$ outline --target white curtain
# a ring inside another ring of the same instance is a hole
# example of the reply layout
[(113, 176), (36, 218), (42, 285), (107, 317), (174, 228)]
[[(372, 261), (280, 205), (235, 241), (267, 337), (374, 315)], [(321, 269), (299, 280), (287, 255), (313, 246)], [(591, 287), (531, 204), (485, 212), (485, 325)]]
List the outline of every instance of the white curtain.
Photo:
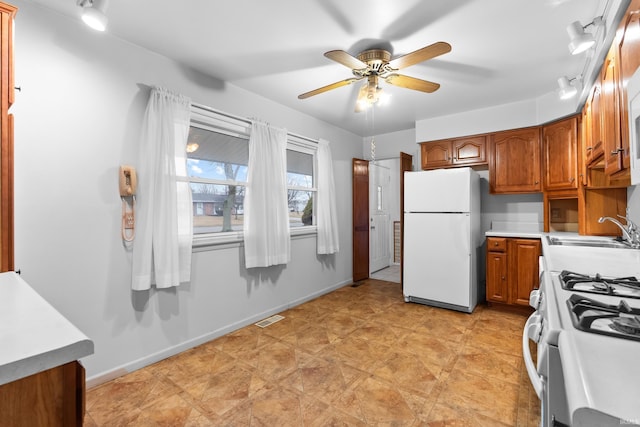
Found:
[(249, 142), (249, 151), (247, 185), (244, 203), (244, 220), (243, 225), (246, 268), (261, 267), (288, 263), (290, 259), (290, 239), (287, 194), (286, 157), (287, 133), (285, 129), (276, 128), (263, 123), (253, 121)]
[(192, 202), (189, 184), (186, 180), (186, 145), (190, 123), (190, 99), (161, 88), (153, 88), (150, 95), (143, 124), (140, 145), (138, 175), (139, 184), (136, 199), (136, 234), (133, 251), (132, 288), (136, 290), (148, 290), (153, 282), (157, 288), (173, 287), (190, 280), (193, 231)]
[(339, 249), (338, 220), (336, 211), (335, 190), (332, 162), (332, 158), (329, 141), (321, 139), (319, 141), (317, 156), (318, 160), (316, 205), (314, 207), (317, 224), (317, 254), (330, 254), (337, 253)]

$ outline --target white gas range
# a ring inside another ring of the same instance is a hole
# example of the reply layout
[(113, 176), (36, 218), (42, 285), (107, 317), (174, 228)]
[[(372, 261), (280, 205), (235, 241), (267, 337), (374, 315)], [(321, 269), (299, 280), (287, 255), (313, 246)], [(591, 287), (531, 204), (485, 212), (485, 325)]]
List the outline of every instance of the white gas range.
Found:
[[(537, 311), (529, 318), (523, 334), (523, 353), (529, 375), (542, 403), (542, 426), (640, 426), (640, 282), (640, 250), (551, 245), (544, 235), (542, 239), (544, 256), (541, 262), (541, 285), (539, 291), (532, 293), (531, 303)], [(529, 338), (539, 343), (537, 365), (533, 364), (528, 345)]]

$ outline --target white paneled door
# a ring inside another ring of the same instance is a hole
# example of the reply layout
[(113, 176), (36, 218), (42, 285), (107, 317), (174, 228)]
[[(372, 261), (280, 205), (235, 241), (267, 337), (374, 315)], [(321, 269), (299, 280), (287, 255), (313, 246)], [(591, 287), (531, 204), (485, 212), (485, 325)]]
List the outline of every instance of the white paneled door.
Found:
[(370, 274), (389, 266), (391, 261), (389, 246), (389, 240), (391, 237), (391, 229), (389, 209), (389, 203), (390, 169), (371, 162), (369, 168), (370, 234)]

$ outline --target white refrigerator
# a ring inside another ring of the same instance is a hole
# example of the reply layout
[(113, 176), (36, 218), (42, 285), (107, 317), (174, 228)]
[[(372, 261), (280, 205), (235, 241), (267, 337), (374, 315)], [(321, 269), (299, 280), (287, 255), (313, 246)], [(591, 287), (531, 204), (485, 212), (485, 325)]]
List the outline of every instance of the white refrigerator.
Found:
[(404, 237), (403, 292), (405, 301), (426, 304), (471, 313), (477, 304), (478, 296), (477, 253), (482, 244), (482, 238), (480, 228), (480, 183), (478, 174), (470, 168), (457, 168), (404, 173)]

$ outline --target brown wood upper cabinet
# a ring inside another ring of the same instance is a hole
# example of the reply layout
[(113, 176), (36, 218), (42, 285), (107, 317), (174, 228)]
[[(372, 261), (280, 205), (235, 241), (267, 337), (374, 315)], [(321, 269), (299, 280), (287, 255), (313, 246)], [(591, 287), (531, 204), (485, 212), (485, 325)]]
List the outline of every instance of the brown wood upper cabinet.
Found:
[(616, 35), (606, 56), (599, 75), (596, 80), (582, 112), (582, 132), (583, 148), (581, 165), (584, 185), (588, 188), (622, 188), (629, 185), (629, 170), (630, 162), (628, 120), (628, 100), (626, 92), (626, 83), (640, 65), (640, 38), (636, 37), (640, 29), (640, 0), (632, 0), (617, 30)]
[(616, 80), (617, 75), (616, 68), (617, 49), (612, 48), (609, 52), (603, 64), (600, 77), (601, 85), (601, 99), (600, 126), (603, 149), (604, 161), (604, 170), (605, 174), (610, 175), (614, 174), (622, 169), (622, 160), (623, 154), (628, 146), (627, 141), (626, 148), (622, 146), (622, 142), (620, 136), (621, 126), (618, 99), (619, 95)]
[(491, 193), (533, 193), (542, 191), (541, 176), (541, 157), (540, 128), (536, 127), (526, 128), (499, 132), (491, 135), (489, 151), (489, 184)]
[(616, 83), (617, 92), (619, 96), (620, 129), (621, 131), (620, 136), (621, 148), (624, 149), (621, 160), (623, 169), (628, 169), (630, 165), (629, 136), (628, 119), (628, 101), (626, 87), (629, 79), (640, 66), (640, 40), (637, 36), (640, 29), (640, 0), (634, 0), (628, 9), (620, 24), (619, 37), (613, 46), (618, 49), (616, 54), (618, 78)]
[(578, 121), (576, 116), (543, 126), (542, 130), (543, 140), (543, 149), (544, 191), (572, 189), (577, 189), (577, 133)]
[(486, 164), (486, 135), (479, 135), (446, 140), (441, 140), (421, 143), (421, 163), (422, 169), (429, 169), (460, 166), (469, 166)]

